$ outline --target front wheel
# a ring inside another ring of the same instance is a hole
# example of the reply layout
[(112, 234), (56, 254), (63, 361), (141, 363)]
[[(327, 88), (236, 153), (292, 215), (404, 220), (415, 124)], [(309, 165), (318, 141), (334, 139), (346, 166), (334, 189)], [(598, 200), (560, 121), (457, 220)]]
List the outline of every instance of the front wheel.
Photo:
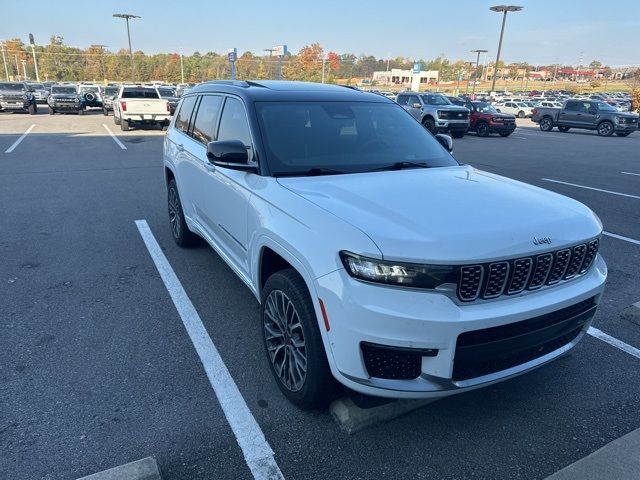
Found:
[(553, 122), (551, 118), (549, 117), (545, 117), (540, 120), (539, 127), (541, 131), (548, 132), (552, 130), (553, 128)]
[(477, 135), (480, 137), (485, 137), (489, 136), (490, 132), (490, 130), (489, 126), (485, 121), (478, 123), (476, 129)]
[(287, 399), (299, 407), (305, 409), (311, 409), (323, 407), (332, 399), (336, 384), (330, 371), (313, 304), (304, 280), (294, 269), (287, 269), (274, 273), (267, 281), (261, 295), (261, 314), (264, 345), (271, 371), (280, 389)]
[(604, 137), (608, 137), (612, 135), (614, 131), (614, 127), (612, 122), (605, 120), (598, 125), (597, 130), (598, 135)]
[(80, 109), (79, 111), (78, 109), (78, 115), (84, 115), (85, 112), (84, 109)]
[(436, 134), (436, 129), (434, 120), (430, 118), (427, 118), (422, 121), (423, 125), (428, 131), (434, 135)]
[(558, 129), (561, 132), (565, 133), (569, 131), (570, 129), (570, 127), (564, 126), (559, 126)]
[(53, 115), (55, 114), (55, 110), (53, 108), (49, 107), (48, 106), (48, 111), (49, 115)]
[(452, 137), (458, 139), (463, 138), (465, 135), (466, 131), (452, 131), (451, 134)]
[(30, 105), (29, 105), (28, 109), (28, 113), (31, 115), (36, 115), (37, 113), (37, 107), (35, 103), (34, 103)]
[(172, 236), (176, 244), (184, 248), (192, 247), (199, 243), (199, 237), (194, 233), (189, 230), (186, 223), (176, 182), (173, 178), (168, 184), (168, 211)]
[(103, 114), (104, 116), (108, 116), (108, 110), (105, 108), (103, 108)]

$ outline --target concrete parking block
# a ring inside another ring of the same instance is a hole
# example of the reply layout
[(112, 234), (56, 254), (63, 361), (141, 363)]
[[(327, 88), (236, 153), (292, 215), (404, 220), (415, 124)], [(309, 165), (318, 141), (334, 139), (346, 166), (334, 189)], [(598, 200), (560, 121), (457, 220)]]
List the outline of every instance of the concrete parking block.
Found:
[(640, 428), (622, 437), (611, 442), (595, 452), (548, 477), (546, 480), (600, 480), (605, 479), (628, 480), (640, 480)]
[(434, 402), (436, 400), (400, 400), (367, 409), (363, 409), (355, 405), (349, 397), (346, 397), (333, 401), (330, 406), (330, 412), (333, 418), (342, 430), (349, 434), (353, 434), (373, 425), (393, 419)]
[(80, 478), (79, 480), (161, 480), (161, 475), (154, 457), (147, 457), (133, 462)]
[(621, 317), (635, 324), (640, 326), (640, 301), (633, 304), (625, 309), (621, 313)]

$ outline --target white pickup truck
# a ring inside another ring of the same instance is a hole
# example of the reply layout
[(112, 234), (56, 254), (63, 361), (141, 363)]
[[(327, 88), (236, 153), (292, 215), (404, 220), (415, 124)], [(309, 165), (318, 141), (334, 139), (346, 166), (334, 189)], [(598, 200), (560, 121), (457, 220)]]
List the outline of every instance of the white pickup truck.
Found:
[(113, 104), (114, 110), (114, 123), (121, 126), (122, 131), (128, 131), (132, 125), (149, 124), (153, 124), (160, 125), (164, 130), (168, 126), (171, 118), (170, 106), (166, 100), (160, 98), (156, 89), (152, 87), (122, 85)]

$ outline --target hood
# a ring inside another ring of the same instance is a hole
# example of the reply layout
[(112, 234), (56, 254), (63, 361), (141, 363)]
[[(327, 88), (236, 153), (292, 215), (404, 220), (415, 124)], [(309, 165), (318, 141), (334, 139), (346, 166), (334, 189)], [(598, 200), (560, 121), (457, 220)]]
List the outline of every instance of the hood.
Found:
[(439, 110), (446, 110), (465, 111), (469, 111), (466, 107), (460, 106), (451, 104), (453, 105), (429, 105), (429, 107), (432, 107)]
[(496, 118), (499, 118), (513, 120), (515, 121), (516, 117), (514, 115), (497, 112), (498, 113), (480, 112), (476, 112), (477, 114), (489, 116)]
[[(289, 177), (277, 179), (282, 186), (358, 228), (372, 239), (380, 249), (384, 258), (414, 262), (435, 263), (489, 261), (494, 259), (525, 255), (552, 250), (595, 237), (601, 233), (602, 227), (598, 218), (584, 205), (567, 197), (533, 186), (466, 166), (448, 167), (314, 177)], [(533, 238), (550, 237), (551, 244), (534, 245)]]

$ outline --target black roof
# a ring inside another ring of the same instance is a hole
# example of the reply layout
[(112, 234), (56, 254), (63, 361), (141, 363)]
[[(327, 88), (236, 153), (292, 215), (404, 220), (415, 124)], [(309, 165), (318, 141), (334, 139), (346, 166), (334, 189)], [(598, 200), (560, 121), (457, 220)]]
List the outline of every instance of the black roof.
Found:
[(219, 80), (202, 83), (189, 89), (187, 95), (199, 93), (231, 93), (239, 96), (248, 101), (354, 101), (383, 103), (392, 101), (380, 95), (361, 91), (351, 87), (308, 82), (265, 80), (246, 81), (226, 80)]

